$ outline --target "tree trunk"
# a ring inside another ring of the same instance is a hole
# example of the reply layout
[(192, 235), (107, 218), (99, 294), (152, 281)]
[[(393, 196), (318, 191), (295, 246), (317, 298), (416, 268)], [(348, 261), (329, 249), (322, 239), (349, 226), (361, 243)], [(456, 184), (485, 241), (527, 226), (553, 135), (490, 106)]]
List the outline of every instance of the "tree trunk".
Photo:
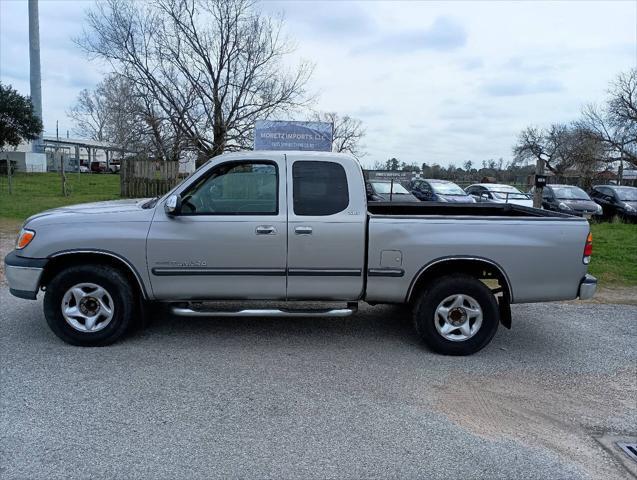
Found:
[[(60, 169), (62, 184), (62, 193), (64, 197), (68, 196), (67, 183), (65, 171), (64, 160), (64, 154), (60, 152)], [(58, 150), (56, 148), (55, 154), (58, 154)]]
[(12, 180), (12, 175), (11, 160), (10, 160), (8, 155), (5, 155), (7, 168), (7, 173), (8, 189), (8, 193), (11, 194), (13, 193)]

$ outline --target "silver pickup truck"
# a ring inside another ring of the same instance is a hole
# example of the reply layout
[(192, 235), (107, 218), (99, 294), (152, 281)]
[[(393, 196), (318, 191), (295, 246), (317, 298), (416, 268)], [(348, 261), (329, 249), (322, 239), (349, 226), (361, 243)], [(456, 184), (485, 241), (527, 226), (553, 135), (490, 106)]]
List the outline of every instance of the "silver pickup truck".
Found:
[[(405, 304), (412, 308), (415, 329), (424, 342), (438, 353), (462, 355), (478, 351), (491, 341), (500, 323), (511, 328), (510, 304), (591, 298), (596, 288), (596, 278), (586, 274), (592, 247), (588, 222), (582, 218), (509, 204), (382, 203), (367, 203), (363, 173), (355, 157), (343, 154), (299, 152), (243, 152), (216, 156), (166, 195), (158, 199), (112, 201), (58, 208), (33, 216), (25, 222), (14, 251), (5, 258), (6, 274), (12, 295), (35, 300), (39, 291), (44, 290), (44, 313), (49, 326), (62, 340), (75, 345), (97, 346), (113, 343), (146, 314), (150, 302), (164, 302), (178, 316), (345, 316), (354, 313), (359, 302)], [(308, 311), (302, 301), (331, 302), (331, 307)], [(242, 309), (228, 310), (221, 301), (241, 301)], [(263, 308), (263, 300), (275, 300), (285, 305), (278, 308)], [(259, 308), (248, 308), (248, 302), (257, 300)]]

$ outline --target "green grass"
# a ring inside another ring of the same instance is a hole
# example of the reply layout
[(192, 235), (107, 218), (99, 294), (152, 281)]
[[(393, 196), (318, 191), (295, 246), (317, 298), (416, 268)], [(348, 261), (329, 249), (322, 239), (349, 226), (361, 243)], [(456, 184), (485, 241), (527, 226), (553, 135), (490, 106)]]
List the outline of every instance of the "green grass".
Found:
[(62, 183), (60, 175), (56, 173), (16, 173), (13, 178), (13, 193), (9, 194), (6, 174), (0, 177), (0, 218), (23, 220), (36, 213), (53, 208), (66, 205), (96, 201), (116, 199), (120, 197), (119, 175), (101, 174), (83, 174), (73, 173), (67, 174), (67, 183), (70, 194), (66, 197), (62, 195)]
[(590, 225), (593, 236), (593, 253), (589, 271), (593, 275), (597, 277), (601, 286), (624, 285), (637, 285), (637, 225), (633, 224), (613, 223), (598, 223)]

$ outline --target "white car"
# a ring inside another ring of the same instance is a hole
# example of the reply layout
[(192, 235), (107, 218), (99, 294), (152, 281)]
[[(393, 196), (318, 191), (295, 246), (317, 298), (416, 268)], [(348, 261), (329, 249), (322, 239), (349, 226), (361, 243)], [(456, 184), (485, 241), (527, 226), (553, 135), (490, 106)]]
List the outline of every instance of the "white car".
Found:
[(508, 203), (529, 207), (533, 207), (533, 199), (529, 194), (520, 192), (517, 188), (509, 185), (499, 184), (484, 183), (482, 184), (475, 184), (468, 187), (464, 190), (479, 202)]
[(82, 173), (90, 173), (90, 169), (86, 166), (84, 165), (80, 165), (79, 168), (79, 172)]

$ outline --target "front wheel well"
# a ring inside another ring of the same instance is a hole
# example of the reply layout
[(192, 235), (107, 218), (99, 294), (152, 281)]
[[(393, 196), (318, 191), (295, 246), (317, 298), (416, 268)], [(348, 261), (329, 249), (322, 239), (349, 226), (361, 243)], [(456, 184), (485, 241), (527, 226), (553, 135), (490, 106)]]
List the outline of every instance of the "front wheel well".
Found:
[(40, 282), (42, 288), (45, 289), (48, 284), (58, 273), (67, 268), (78, 265), (105, 265), (115, 268), (124, 274), (132, 287), (139, 296), (139, 298), (146, 299), (146, 293), (141, 280), (131, 266), (117, 256), (110, 254), (94, 252), (78, 252), (76, 253), (66, 253), (52, 257), (46, 265), (43, 272)]
[[(407, 303), (412, 303), (417, 300), (421, 292), (425, 290), (435, 280), (448, 275), (461, 273), (469, 275), (482, 281), (490, 287), (494, 295), (501, 293), (507, 304), (511, 302), (512, 296), (510, 284), (504, 272), (499, 266), (494, 263), (484, 259), (447, 259), (431, 263), (420, 270), (411, 284), (407, 299)], [(497, 286), (491, 285), (495, 282)]]

